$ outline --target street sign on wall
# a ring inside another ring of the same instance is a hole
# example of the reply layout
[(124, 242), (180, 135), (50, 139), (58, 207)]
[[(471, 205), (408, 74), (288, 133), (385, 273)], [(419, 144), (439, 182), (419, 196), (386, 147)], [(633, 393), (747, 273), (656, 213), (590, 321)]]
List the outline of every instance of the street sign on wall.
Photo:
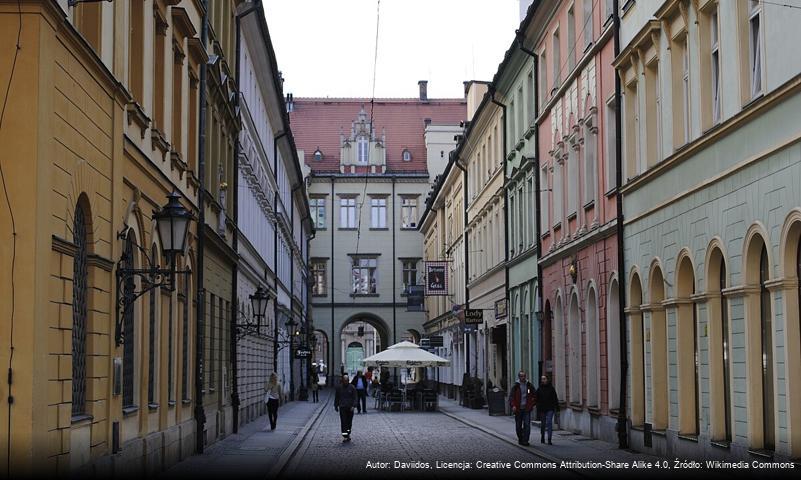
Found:
[(479, 324), (483, 322), (483, 310), (479, 309), (467, 309), (464, 311), (465, 319), (465, 324)]
[(312, 352), (310, 348), (306, 347), (301, 347), (295, 350), (295, 358), (298, 359), (305, 359), (311, 357)]
[(425, 261), (425, 275), (426, 279), (425, 284), (425, 295), (430, 296), (448, 296), (448, 262), (440, 261)]

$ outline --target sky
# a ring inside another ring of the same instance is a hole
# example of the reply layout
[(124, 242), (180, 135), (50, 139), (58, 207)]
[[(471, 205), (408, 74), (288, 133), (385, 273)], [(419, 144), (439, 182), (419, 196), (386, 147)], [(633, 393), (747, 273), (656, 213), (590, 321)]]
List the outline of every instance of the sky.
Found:
[(375, 97), (418, 97), (418, 80), (428, 80), (428, 98), (460, 98), (464, 96), (463, 80), (491, 80), (511, 43), (520, 20), (518, 0), (263, 0), (265, 13), (279, 68), (285, 79), (284, 92), (299, 97), (372, 97), (375, 49), (377, 1), (380, 1), (378, 45), (375, 90)]

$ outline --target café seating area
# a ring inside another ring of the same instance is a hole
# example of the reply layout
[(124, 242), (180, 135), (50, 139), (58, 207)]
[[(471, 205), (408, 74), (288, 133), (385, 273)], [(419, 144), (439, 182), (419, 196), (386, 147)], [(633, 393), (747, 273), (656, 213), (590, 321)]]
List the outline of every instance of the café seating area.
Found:
[(438, 397), (437, 392), (432, 383), (424, 381), (395, 387), (390, 384), (387, 388), (383, 388), (374, 392), (375, 408), (379, 410), (390, 411), (397, 411), (401, 412), (409, 410), (414, 411), (436, 411), (438, 404)]

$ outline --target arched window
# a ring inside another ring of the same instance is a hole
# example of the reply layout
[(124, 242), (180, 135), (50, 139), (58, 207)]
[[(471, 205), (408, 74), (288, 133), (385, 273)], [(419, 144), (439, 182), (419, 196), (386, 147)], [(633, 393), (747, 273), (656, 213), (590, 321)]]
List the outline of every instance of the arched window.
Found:
[(566, 379), (565, 337), (564, 332), (564, 315), (561, 295), (556, 300), (552, 324), (554, 332), (554, 355), (553, 370), (551, 379), (557, 392), (558, 398), (565, 399)]
[(677, 341), (678, 345), (679, 395), (679, 430), (681, 434), (694, 435), (699, 434), (698, 376), (697, 318), (695, 305), (691, 299), (695, 291), (695, 283), (693, 267), (689, 257), (684, 256), (679, 264), (677, 276), (677, 289), (678, 301), (677, 310), (678, 316)]
[[(728, 303), (727, 298), (721, 294), (721, 312), (720, 316), (721, 322), (721, 340), (723, 376), (723, 391), (725, 440), (729, 442), (732, 440), (731, 423), (731, 403), (730, 398), (731, 394), (730, 379), (730, 361), (729, 326)], [(719, 286), (721, 293), (726, 287), (726, 267), (725, 262), (721, 256), (720, 263)]]
[(631, 336), (630, 342), (631, 348), (631, 365), (632, 375), (631, 396), (632, 400), (631, 409), (631, 419), (632, 425), (641, 426), (645, 421), (646, 381), (646, 363), (645, 354), (646, 348), (644, 321), (642, 310), (642, 287), (639, 275), (635, 273), (632, 277), (629, 299), (630, 304), (628, 313)]
[(323, 155), (320, 149), (318, 148), (314, 153), (313, 155), (314, 161), (320, 161), (323, 159)]
[[(126, 307), (123, 313), (123, 337), (124, 341), (123, 352), (123, 408), (135, 407), (135, 376), (136, 372), (134, 314), (134, 294), (136, 286), (133, 276), (127, 276), (123, 288), (123, 292)], [(122, 268), (134, 268), (133, 246), (135, 241), (133, 231), (129, 230), (125, 240), (122, 262)]]
[(608, 294), (606, 317), (607, 333), (607, 354), (608, 404), (610, 410), (615, 410), (619, 408), (620, 404), (620, 367), (621, 363), (620, 358), (620, 330), (619, 287), (617, 279), (613, 279), (610, 283)]
[(651, 333), (650, 337), (651, 361), (651, 389), (650, 393), (651, 409), (651, 421), (654, 430), (666, 430), (668, 423), (668, 404), (669, 400), (667, 378), (668, 369), (667, 358), (667, 330), (665, 308), (662, 304), (665, 298), (664, 289), (664, 279), (661, 268), (657, 265), (653, 265), (649, 290), (650, 295), (648, 307), (651, 319), (650, 326)]
[(403, 161), (408, 162), (412, 160), (412, 156), (410, 151), (408, 149), (404, 149), (402, 153), (402, 157)]
[(767, 249), (763, 243), (760, 259), (759, 281), (760, 293), (761, 354), (761, 363), (763, 434), (763, 448), (767, 450), (773, 450), (775, 446), (774, 417), (773, 392), (774, 392), (773, 377), (772, 323), (771, 297), (767, 285), (770, 275)]
[[(153, 287), (149, 292), (149, 311), (148, 334), (148, 403), (152, 405), (157, 403), (156, 392), (156, 355), (156, 340), (157, 334), (156, 313), (157, 303), (156, 299), (157, 289)], [(151, 261), (156, 263), (158, 252), (154, 244), (151, 249)], [(155, 281), (153, 277), (149, 281), (151, 286)]]
[(87, 264), (88, 247), (87, 236), (87, 222), (86, 213), (79, 203), (76, 208), (73, 223), (73, 240), (76, 248), (73, 260), (73, 293), (72, 312), (73, 316), (72, 331), (72, 416), (82, 415), (86, 413), (86, 381), (87, 355), (86, 348), (88, 271)]
[(569, 337), (568, 344), (569, 352), (570, 402), (576, 404), (581, 404), (582, 399), (581, 362), (581, 322), (579, 310), (578, 297), (575, 293), (571, 299), (568, 314), (568, 333)]
[(600, 407), (599, 394), (599, 381), (601, 374), (599, 366), (599, 343), (598, 320), (597, 295), (595, 288), (591, 286), (588, 292), (587, 304), (585, 312), (586, 322), (586, 371), (587, 405), (591, 407)]

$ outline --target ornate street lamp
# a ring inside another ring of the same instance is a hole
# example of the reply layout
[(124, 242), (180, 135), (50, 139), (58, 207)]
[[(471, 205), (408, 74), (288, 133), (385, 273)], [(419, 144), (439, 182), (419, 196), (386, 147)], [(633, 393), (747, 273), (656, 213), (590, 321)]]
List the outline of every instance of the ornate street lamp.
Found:
[[(190, 222), (194, 217), (180, 202), (181, 195), (173, 191), (167, 197), (169, 202), (159, 211), (153, 213), (157, 234), (160, 240), (167, 267), (163, 269), (157, 262), (158, 258), (151, 258), (143, 247), (130, 241), (127, 227), (118, 234), (118, 238), (128, 242), (117, 265), (116, 274), (116, 319), (115, 342), (118, 347), (124, 342), (123, 325), (125, 317), (129, 314), (136, 300), (154, 288), (164, 288), (172, 292), (175, 288), (175, 274), (190, 274), (190, 270), (175, 271), (176, 260), (179, 255), (185, 255)], [(147, 264), (145, 268), (133, 268), (133, 247), (140, 251)], [(138, 292), (133, 281), (137, 277), (143, 278), (142, 287)]]
[(259, 285), (254, 293), (249, 296), (253, 313), (252, 318), (248, 318), (244, 312), (240, 311), (238, 317), (245, 322), (238, 322), (235, 324), (237, 341), (242, 338), (248, 335), (260, 335), (262, 322), (266, 314), (268, 303), (273, 297), (266, 289)]

